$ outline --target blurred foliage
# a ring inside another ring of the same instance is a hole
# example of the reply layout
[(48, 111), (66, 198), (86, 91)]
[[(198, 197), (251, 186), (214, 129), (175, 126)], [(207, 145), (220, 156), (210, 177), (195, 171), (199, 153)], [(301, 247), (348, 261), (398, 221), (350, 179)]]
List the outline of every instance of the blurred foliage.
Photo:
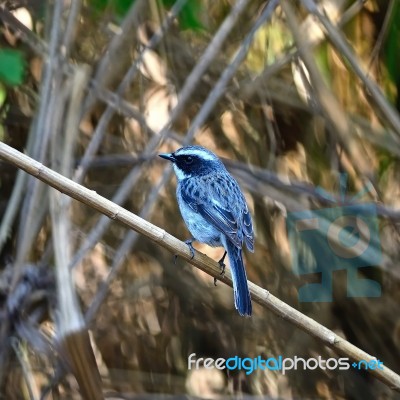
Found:
[(0, 81), (8, 85), (13, 86), (20, 85), (23, 81), (26, 66), (23, 53), (19, 51), (12, 49), (0, 49)]
[(385, 52), (386, 64), (391, 77), (394, 82), (398, 82), (400, 73), (399, 71), (400, 59), (400, 3), (395, 1), (392, 13), (390, 20), (391, 22), (389, 26), (385, 48)]
[[(397, 88), (397, 91), (400, 90), (400, 22), (400, 3), (395, 0), (390, 18), (390, 22), (388, 30), (384, 48), (385, 60), (385, 64), (389, 74), (390, 78), (394, 84)], [(393, 96), (393, 91), (388, 90), (389, 98), (393, 99), (393, 97), (396, 98), (396, 91)], [(397, 93), (397, 99), (399, 99), (399, 95)]]
[(251, 45), (251, 48), (247, 57), (246, 67), (251, 71), (252, 69), (256, 73), (260, 72), (268, 65), (273, 63), (281, 55), (285, 48), (289, 48), (289, 46), (293, 44), (291, 36), (286, 26), (280, 17), (277, 14), (273, 19), (273, 23), (268, 23), (258, 30)]
[(112, 14), (114, 14), (120, 18), (124, 17), (131, 7), (135, 0), (118, 0), (114, 1), (106, 0), (89, 0), (88, 3), (98, 14), (106, 11)]
[[(201, 0), (188, 0), (182, 9), (178, 19), (179, 19), (180, 26), (183, 30), (187, 29), (195, 31), (203, 29), (205, 27), (201, 21), (201, 16), (206, 13), (205, 2)], [(173, 0), (162, 0), (162, 2), (166, 7), (170, 7), (176, 2)]]
[[(194, 142), (205, 146), (231, 161), (227, 165), (244, 189), (257, 226), (255, 254), (244, 254), (249, 279), (400, 372), (399, 268), (400, 235), (397, 216), (383, 212), (379, 219), (383, 260), (381, 266), (367, 265), (359, 273), (381, 283), (381, 298), (347, 298), (346, 270), (336, 272), (333, 279), (333, 303), (300, 303), (297, 289), (320, 278), (316, 275), (295, 275), (286, 229), (287, 212), (334, 207), (340, 202), (339, 174), (348, 174), (347, 200), (367, 186), (372, 189), (361, 199), (392, 211), (400, 207), (399, 138), (349, 65), (327, 39), (311, 49), (318, 69), (351, 124), (347, 146), (324, 116), (314, 88), (301, 66), (285, 16), (279, 6), (270, 22), (264, 24), (256, 34), (246, 58), (195, 135)], [(110, 199), (123, 186), (129, 194), (122, 202), (124, 207), (140, 215), (149, 206), (148, 220), (184, 241), (189, 235), (179, 214), (175, 196), (175, 178), (158, 187), (166, 165), (154, 155), (178, 148), (216, 83), (265, 7), (266, 1), (250, 1), (206, 72), (197, 78), (197, 84), (182, 112), (171, 125), (168, 121), (187, 79), (229, 13), (235, 1), (189, 0), (159, 43), (145, 54), (134, 78), (122, 91), (117, 87), (174, 5), (172, 0), (127, 1), (86, 0), (77, 14), (73, 43), (66, 53), (60, 44), (57, 62), (47, 69), (51, 26), (66, 27), (72, 2), (62, 2), (61, 21), (52, 21), (55, 1), (46, 3), (46, 24), (33, 13), (34, 25), (30, 33), (47, 43), (39, 51), (30, 35), (21, 36), (5, 23), (0, 44), (13, 49), (0, 51), (0, 96), (2, 140), (22, 151), (36, 151), (45, 165), (58, 166), (66, 146), (71, 120), (77, 118), (72, 156), (75, 169), (99, 132), (105, 133), (82, 181), (85, 186)], [(335, 357), (334, 353), (313, 338), (255, 304), (253, 318), (241, 318), (234, 309), (232, 289), (220, 283), (214, 287), (212, 278), (165, 251), (140, 235), (128, 248), (122, 244), (133, 233), (112, 222), (73, 270), (82, 313), (89, 312), (105, 287), (108, 295), (91, 316), (89, 326), (105, 391), (127, 399), (146, 394), (151, 398), (184, 394), (208, 398), (259, 396), (280, 399), (397, 399), (396, 394), (364, 372), (335, 370), (293, 371), (283, 376), (279, 371), (258, 371), (250, 375), (213, 370), (188, 370), (187, 357), (194, 352), (199, 357), (274, 357)], [(26, 183), (15, 215), (0, 253), (0, 315), (4, 344), (13, 336), (26, 345), (31, 376), (41, 393), (59, 372), (63, 354), (56, 346), (58, 312), (54, 297), (51, 219), (45, 188), (36, 188), (41, 195), (31, 211), (38, 219), (25, 225), (29, 199), (34, 197), (33, 182)], [(368, 1), (340, 28), (364, 69), (382, 90), (391, 87), (388, 97), (398, 101), (399, 69), (399, 4), (395, 3), (386, 37), (372, 63), (370, 58), (387, 14), (388, 1)], [(72, 234), (65, 239), (76, 255), (98, 228), (99, 214), (75, 201), (71, 203)], [(5, 399), (18, 399), (27, 391), (22, 363), (12, 350), (0, 370), (1, 392)], [(33, 232), (28, 254), (30, 276), (37, 265), (47, 279), (24, 279), (18, 289), (10, 293), (15, 261), (24, 231)], [(0, 215), (4, 216), (16, 185), (16, 170), (1, 161)], [(53, 398), (81, 398), (73, 374), (64, 372), (54, 381)], [(121, 36), (119, 28), (132, 6), (138, 7), (135, 22), (117, 53), (108, 46)], [(296, 8), (304, 36), (319, 34), (305, 8)], [(74, 73), (85, 64), (91, 67), (89, 83), (72, 84)], [(354, 2), (325, 1), (341, 18)], [(149, 153), (148, 146), (167, 124), (170, 137)], [(197, 243), (197, 248), (217, 261), (223, 252)], [(332, 194), (335, 204), (313, 192), (317, 186)], [(124, 186), (134, 167), (139, 169), (134, 187)], [(9, 298), (13, 299), (15, 313), (8, 319)], [(45, 82), (55, 97), (43, 97)], [(41, 3), (33, 0), (25, 2), (30, 11)], [(83, 101), (72, 99), (72, 93), (83, 91)], [(352, 157), (347, 148), (358, 149), (359, 159)], [(43, 351), (42, 334), (52, 342)], [(359, 167), (366, 159), (369, 171), (360, 171)], [(50, 146), (41, 132), (56, 140)], [(106, 279), (113, 267), (116, 273), (109, 283)], [(47, 104), (40, 122), (37, 113)], [(68, 113), (72, 106), (78, 107), (72, 117)], [(291, 54), (286, 63), (276, 64)], [(52, 125), (58, 116), (61, 125)]]
[[(201, 0), (188, 0), (182, 9), (178, 17), (181, 29), (187, 29), (195, 31), (205, 28), (204, 27), (201, 21), (201, 15), (205, 13), (204, 2)], [(88, 2), (98, 13), (106, 11), (113, 13), (120, 18), (124, 17), (131, 7), (135, 0), (89, 0)], [(161, 2), (167, 9), (173, 6), (175, 2), (174, 0), (161, 0)]]

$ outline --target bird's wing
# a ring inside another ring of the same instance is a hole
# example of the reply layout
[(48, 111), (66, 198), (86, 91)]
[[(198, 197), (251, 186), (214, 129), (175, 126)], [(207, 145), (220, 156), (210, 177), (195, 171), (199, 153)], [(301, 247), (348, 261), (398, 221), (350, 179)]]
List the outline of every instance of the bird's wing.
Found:
[[(242, 228), (233, 214), (230, 210), (228, 201), (224, 201), (225, 199), (216, 200), (212, 193), (208, 193), (208, 196), (203, 198), (193, 195), (193, 191), (188, 187), (182, 187), (181, 195), (183, 200), (196, 212), (197, 212), (207, 221), (228, 237), (228, 238), (236, 247), (241, 248), (243, 241), (243, 235)], [(252, 236), (251, 218), (247, 210), (248, 215), (246, 219), (249, 219), (250, 223), (244, 230), (246, 237), (246, 243), (249, 248), (248, 229), (250, 226)]]
[(247, 247), (249, 251), (254, 252), (254, 236), (252, 222), (251, 216), (246, 203), (246, 208), (244, 212), (242, 217), (243, 219), (243, 223), (242, 227), (244, 235), (244, 239)]

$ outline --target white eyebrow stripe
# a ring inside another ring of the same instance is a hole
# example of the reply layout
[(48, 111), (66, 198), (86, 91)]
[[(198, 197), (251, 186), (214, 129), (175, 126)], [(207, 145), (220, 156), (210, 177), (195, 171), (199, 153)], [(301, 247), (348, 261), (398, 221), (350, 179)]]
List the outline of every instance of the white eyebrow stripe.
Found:
[(215, 160), (216, 157), (214, 155), (207, 152), (203, 150), (195, 149), (191, 148), (187, 148), (187, 149), (180, 150), (176, 152), (176, 155), (188, 155), (197, 156), (200, 158), (207, 160)]

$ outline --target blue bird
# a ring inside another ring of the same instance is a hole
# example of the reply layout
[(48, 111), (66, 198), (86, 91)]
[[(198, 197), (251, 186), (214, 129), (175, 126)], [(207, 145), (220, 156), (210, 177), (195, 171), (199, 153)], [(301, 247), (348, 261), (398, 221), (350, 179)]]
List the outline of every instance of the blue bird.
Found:
[(192, 241), (198, 241), (214, 247), (224, 247), (225, 253), (219, 262), (224, 271), (224, 260), (227, 253), (232, 274), (235, 306), (240, 315), (248, 316), (252, 315), (252, 306), (242, 254), (243, 241), (250, 251), (254, 252), (254, 236), (251, 216), (245, 199), (236, 180), (230, 175), (221, 161), (214, 153), (200, 146), (187, 146), (179, 149), (172, 153), (159, 154), (159, 156), (172, 162), (178, 182), (176, 194), (181, 214), (193, 238), (186, 242), (194, 256)]

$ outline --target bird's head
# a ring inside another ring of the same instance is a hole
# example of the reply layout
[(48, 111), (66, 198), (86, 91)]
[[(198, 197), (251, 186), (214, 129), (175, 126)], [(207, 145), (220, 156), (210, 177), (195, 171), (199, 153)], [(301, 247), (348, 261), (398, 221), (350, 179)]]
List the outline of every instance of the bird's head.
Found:
[(223, 164), (215, 154), (201, 146), (187, 146), (179, 149), (172, 153), (167, 153), (159, 154), (159, 156), (172, 162), (174, 166), (174, 171), (179, 181), (194, 176), (199, 176), (208, 174), (213, 172), (217, 172), (225, 169)]

